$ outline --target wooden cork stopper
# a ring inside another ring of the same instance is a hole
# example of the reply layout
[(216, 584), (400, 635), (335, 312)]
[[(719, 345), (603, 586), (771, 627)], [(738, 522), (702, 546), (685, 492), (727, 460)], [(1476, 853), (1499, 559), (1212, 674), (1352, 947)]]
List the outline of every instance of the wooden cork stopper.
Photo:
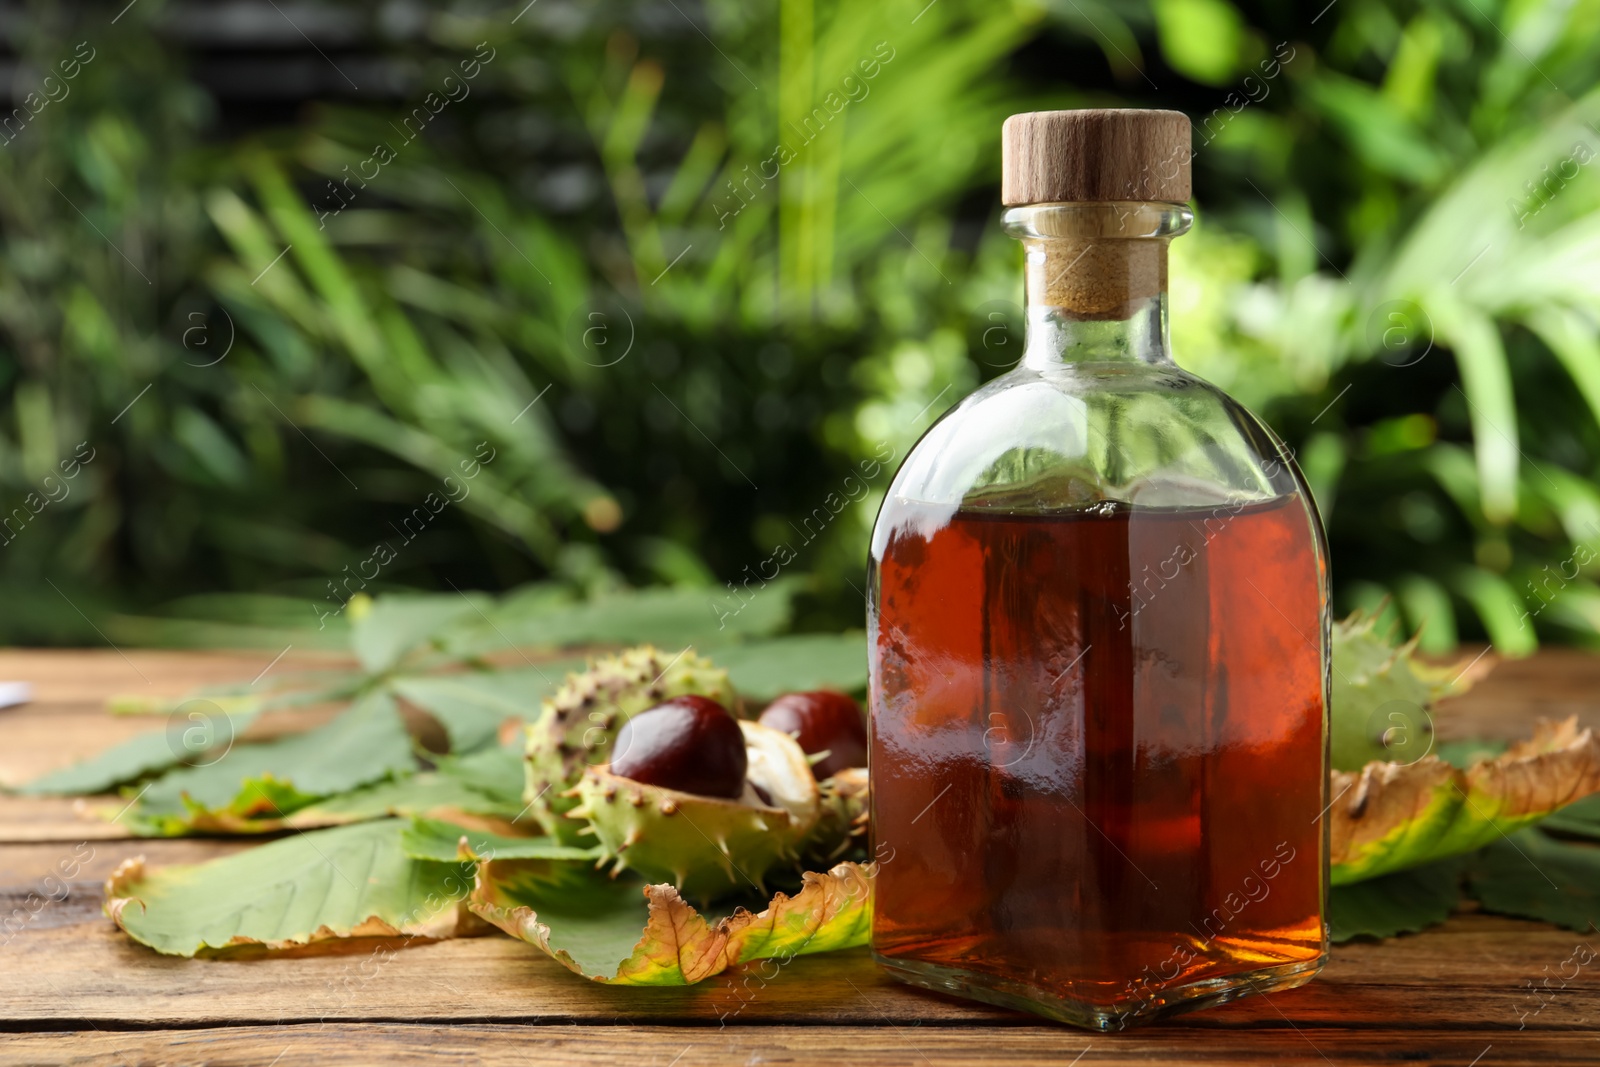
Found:
[(1185, 115), (1177, 111), (1133, 109), (1089, 109), (1015, 114), (1004, 122), (1002, 198), (1006, 206), (1059, 202), (1106, 201), (1160, 201), (1184, 203), (1190, 199), (1191, 124)]
[(1031, 303), (1049, 306), (1082, 320), (1120, 320), (1130, 318), (1141, 303), (1167, 290), (1167, 253), (1165, 240), (1092, 240), (1062, 239), (1048, 242), (1048, 253), (1030, 254), (1026, 272), (1026, 285)]

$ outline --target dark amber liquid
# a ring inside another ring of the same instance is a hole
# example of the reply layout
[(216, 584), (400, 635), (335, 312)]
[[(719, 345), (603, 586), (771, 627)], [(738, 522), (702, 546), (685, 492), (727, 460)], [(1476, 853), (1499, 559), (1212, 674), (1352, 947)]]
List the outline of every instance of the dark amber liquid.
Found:
[(1325, 764), (1322, 576), (1312, 520), (1298, 499), (1239, 508), (1138, 510), (1112, 504), (1065, 516), (1014, 516), (966, 510), (949, 517), (903, 503), (877, 569), (874, 605), (871, 771), (877, 878), (873, 940), (879, 958), (975, 976), (979, 984), (1135, 1015), (1227, 977), (1322, 957)]

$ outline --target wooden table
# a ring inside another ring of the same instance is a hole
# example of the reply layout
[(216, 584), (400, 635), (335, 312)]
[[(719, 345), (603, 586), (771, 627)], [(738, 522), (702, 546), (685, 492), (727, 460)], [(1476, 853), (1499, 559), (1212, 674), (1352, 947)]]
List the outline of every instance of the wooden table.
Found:
[[(416, 946), (383, 958), (362, 945), (351, 956), (217, 963), (162, 957), (128, 940), (102, 916), (100, 882), (122, 858), (142, 852), (152, 863), (193, 862), (250, 846), (223, 840), (128, 840), (118, 828), (78, 817), (71, 801), (0, 797), (0, 920), (20, 907), (63, 858), (91, 856), (67, 898), (40, 909), (8, 943), (0, 934), (0, 1064), (95, 1063), (321, 1064), (454, 1062), (599, 1064), (646, 1067), (795, 1062), (928, 1065), (951, 1063), (1361, 1063), (1411, 1061), (1453, 1064), (1600, 1063), (1600, 972), (1583, 972), (1519, 1029), (1519, 1018), (1536, 1004), (1529, 986), (1556, 972), (1577, 944), (1600, 940), (1535, 923), (1464, 913), (1430, 932), (1385, 942), (1336, 946), (1324, 975), (1303, 989), (1244, 1001), (1124, 1034), (1097, 1035), (904, 987), (880, 975), (864, 951), (796, 959), (765, 985), (729, 973), (689, 989), (613, 990), (581, 980), (526, 945), (500, 936)], [(114, 692), (178, 696), (200, 683), (252, 678), (270, 658), (258, 654), (0, 652), (0, 678), (34, 681), (38, 697), (31, 706), (0, 712), (0, 781), (19, 781), (150, 727), (152, 721), (108, 716), (102, 702)], [(1538, 715), (1574, 714), (1600, 727), (1600, 658), (1554, 650), (1497, 668), (1479, 688), (1439, 712), (1441, 737), (1520, 735)]]

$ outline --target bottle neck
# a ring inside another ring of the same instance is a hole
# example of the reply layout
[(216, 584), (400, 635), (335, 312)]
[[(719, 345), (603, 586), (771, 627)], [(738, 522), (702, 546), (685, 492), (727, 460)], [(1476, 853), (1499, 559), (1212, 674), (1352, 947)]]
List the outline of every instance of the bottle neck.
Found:
[(1150, 202), (1097, 202), (1029, 205), (1008, 210), (1003, 218), (1006, 230), (1023, 241), (1026, 253), (1027, 340), (1021, 365), (1034, 369), (1078, 363), (1169, 363), (1167, 304), (1167, 245), (1170, 238), (1186, 231), (1193, 217), (1184, 205)]

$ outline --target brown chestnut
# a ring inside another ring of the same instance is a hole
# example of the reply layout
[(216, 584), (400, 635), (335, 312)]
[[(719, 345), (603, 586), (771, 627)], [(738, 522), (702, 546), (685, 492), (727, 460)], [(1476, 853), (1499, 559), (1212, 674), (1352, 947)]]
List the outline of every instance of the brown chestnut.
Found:
[(849, 767), (865, 767), (867, 763), (867, 738), (864, 716), (855, 701), (845, 694), (832, 691), (812, 691), (787, 694), (772, 702), (760, 715), (760, 724), (793, 736), (808, 756), (825, 751), (829, 754), (811, 769), (819, 781)]
[(723, 705), (703, 696), (685, 694), (631, 717), (620, 729), (612, 753), (610, 772), (645, 784), (703, 796), (738, 798), (743, 794), (748, 761), (742, 729)]

